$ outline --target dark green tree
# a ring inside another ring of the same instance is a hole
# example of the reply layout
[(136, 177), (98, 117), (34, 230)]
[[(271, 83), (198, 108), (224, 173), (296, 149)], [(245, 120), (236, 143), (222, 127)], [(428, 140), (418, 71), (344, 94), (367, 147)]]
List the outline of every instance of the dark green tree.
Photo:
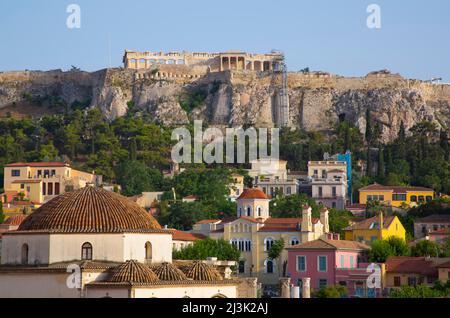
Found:
[(202, 240), (197, 240), (191, 245), (185, 247), (180, 250), (173, 250), (173, 258), (183, 260), (205, 260), (209, 257), (217, 257), (218, 260), (227, 261), (239, 261), (240, 257), (240, 253), (238, 249), (227, 241), (223, 240), (224, 239), (215, 240), (208, 238)]

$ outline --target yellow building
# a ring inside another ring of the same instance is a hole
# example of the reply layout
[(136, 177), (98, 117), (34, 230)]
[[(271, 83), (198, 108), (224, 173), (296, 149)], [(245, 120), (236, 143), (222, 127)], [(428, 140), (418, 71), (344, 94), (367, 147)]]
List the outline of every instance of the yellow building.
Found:
[(411, 187), (389, 186), (384, 186), (376, 183), (359, 189), (359, 202), (362, 204), (367, 204), (367, 202), (373, 200), (382, 202), (390, 206), (399, 207), (405, 204), (409, 206), (414, 206), (421, 203), (432, 201), (434, 198), (434, 190), (432, 189), (421, 187)]
[[(356, 223), (344, 229), (344, 239), (369, 243), (375, 240), (384, 240), (394, 236), (400, 238), (404, 240), (406, 239), (406, 231), (404, 227), (398, 218), (399, 217), (393, 216), (383, 217), (382, 213), (379, 215)], [(379, 224), (383, 224), (382, 228)]]
[(35, 162), (33, 163), (15, 163), (6, 165), (4, 169), (4, 191), (10, 196), (22, 197), (35, 204), (40, 204), (46, 202), (55, 197), (68, 191), (76, 190), (84, 187), (88, 184), (100, 185), (101, 181), (101, 176), (72, 169), (69, 164), (61, 162)]
[(279, 278), (285, 276), (288, 255), (285, 248), (278, 259), (272, 261), (268, 256), (268, 252), (276, 240), (283, 239), (287, 247), (314, 240), (329, 234), (328, 218), (328, 209), (321, 209), (320, 219), (312, 218), (312, 212), (311, 207), (307, 206), (302, 207), (302, 218), (271, 218), (269, 211), (269, 200), (265, 193), (259, 189), (245, 189), (237, 200), (237, 218), (229, 220), (202, 220), (194, 225), (194, 232), (203, 234), (214, 239), (225, 239), (238, 248), (241, 252), (241, 258), (238, 269), (239, 275), (257, 277), (259, 282), (269, 285), (279, 284)]

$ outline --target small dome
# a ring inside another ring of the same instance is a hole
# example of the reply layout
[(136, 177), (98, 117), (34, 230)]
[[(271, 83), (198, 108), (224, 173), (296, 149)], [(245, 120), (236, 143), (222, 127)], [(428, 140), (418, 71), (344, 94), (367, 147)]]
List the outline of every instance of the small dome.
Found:
[(165, 281), (182, 281), (187, 280), (187, 278), (183, 272), (175, 266), (173, 264), (165, 262), (166, 263), (158, 264), (160, 265), (155, 265), (151, 267), (153, 271), (158, 277), (160, 280)]
[(126, 282), (129, 283), (139, 283), (148, 284), (158, 282), (159, 280), (157, 276), (149, 267), (138, 262), (134, 260), (129, 260), (116, 268), (113, 273), (112, 277), (108, 280), (109, 282), (122, 283)]
[(113, 192), (107, 191), (101, 188), (97, 188), (89, 186), (73, 192), (69, 192), (55, 198), (43, 205), (24, 220), (19, 227), (17, 231), (44, 231), (62, 233), (112, 233), (135, 232), (146, 232), (163, 231), (160, 225), (149, 213), (127, 198)]
[(186, 276), (191, 279), (201, 281), (213, 281), (222, 280), (223, 278), (215, 268), (204, 263), (200, 261), (195, 261), (191, 266), (186, 268)]
[(267, 195), (261, 190), (256, 188), (251, 188), (253, 189), (245, 189), (239, 197), (238, 199), (268, 199)]

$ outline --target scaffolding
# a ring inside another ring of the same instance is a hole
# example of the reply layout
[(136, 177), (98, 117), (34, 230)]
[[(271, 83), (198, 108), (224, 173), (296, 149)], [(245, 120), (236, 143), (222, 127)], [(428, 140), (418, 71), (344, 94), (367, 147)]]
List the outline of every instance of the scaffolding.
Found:
[(288, 74), (287, 67), (285, 61), (284, 55), (282, 52), (273, 50), (272, 53), (280, 54), (280, 58), (277, 62), (277, 66), (274, 70), (274, 77), (278, 78), (279, 75), (281, 75), (281, 85), (278, 90), (278, 99), (277, 103), (278, 107), (276, 114), (277, 114), (276, 119), (278, 127), (290, 127), (289, 104), (288, 79)]

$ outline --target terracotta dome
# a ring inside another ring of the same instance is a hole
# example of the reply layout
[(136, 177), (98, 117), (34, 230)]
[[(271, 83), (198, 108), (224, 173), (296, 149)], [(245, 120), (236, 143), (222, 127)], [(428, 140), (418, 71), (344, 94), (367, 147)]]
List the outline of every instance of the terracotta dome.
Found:
[(148, 284), (158, 282), (159, 280), (157, 276), (149, 267), (138, 262), (134, 260), (129, 260), (116, 268), (113, 273), (112, 277), (108, 280), (109, 282), (122, 283), (126, 282), (129, 283), (141, 283)]
[(89, 186), (73, 192), (69, 192), (55, 198), (43, 205), (24, 220), (19, 227), (17, 231), (44, 231), (60, 233), (101, 233), (148, 232), (163, 231), (160, 225), (149, 213), (127, 198), (113, 192), (107, 191), (101, 188), (91, 187)]
[(239, 197), (238, 199), (268, 199), (267, 195), (261, 190), (256, 188), (251, 188), (253, 189), (245, 189)]
[(174, 265), (166, 262), (158, 265), (153, 265), (151, 268), (156, 275), (157, 275), (160, 280), (167, 281), (182, 281), (187, 280), (187, 278), (183, 272)]
[(213, 281), (222, 280), (223, 278), (215, 268), (204, 263), (200, 261), (195, 261), (191, 266), (186, 268), (186, 276), (191, 279), (201, 281)]

